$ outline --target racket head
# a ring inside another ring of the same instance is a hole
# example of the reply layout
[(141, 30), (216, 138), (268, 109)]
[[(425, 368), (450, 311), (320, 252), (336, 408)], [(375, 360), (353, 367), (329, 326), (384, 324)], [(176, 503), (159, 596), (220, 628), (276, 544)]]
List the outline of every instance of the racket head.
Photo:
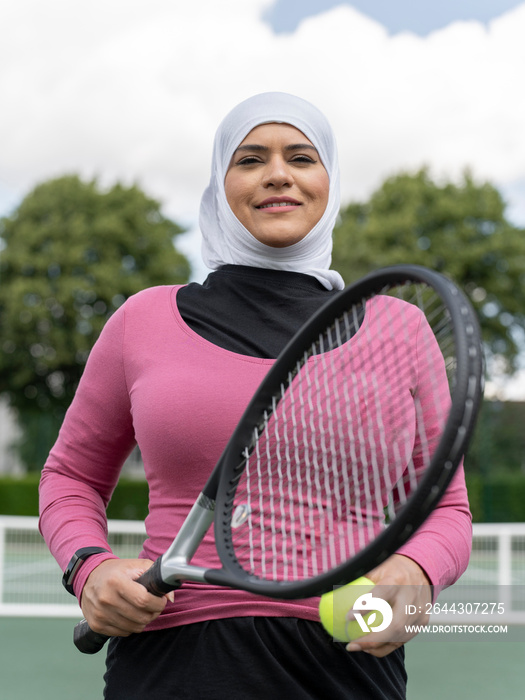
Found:
[(434, 509), (449, 484), (467, 449), (483, 394), (483, 355), (479, 328), (474, 311), (464, 294), (446, 277), (419, 266), (397, 266), (376, 271), (331, 299), (290, 342), (262, 382), (230, 441), (222, 463), (215, 519), (215, 539), (223, 570), (216, 579), (270, 597), (293, 598), (317, 595), (366, 573), (396, 551), (411, 536)]

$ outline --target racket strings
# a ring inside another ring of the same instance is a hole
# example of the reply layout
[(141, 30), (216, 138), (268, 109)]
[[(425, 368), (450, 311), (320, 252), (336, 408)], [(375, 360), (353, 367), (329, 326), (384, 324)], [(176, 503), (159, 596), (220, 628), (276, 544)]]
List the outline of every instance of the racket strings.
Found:
[[(239, 509), (246, 515), (239, 524), (232, 518), (232, 544), (238, 564), (251, 575), (276, 581), (301, 580), (322, 574), (356, 555), (395, 519), (424, 474), (437, 445), (450, 400), (446, 373), (453, 382), (454, 366), (454, 344), (450, 321), (438, 302), (439, 298), (421, 285), (413, 285), (394, 290), (346, 309), (305, 351), (254, 428), (252, 441), (244, 450), (243, 468), (233, 482), (232, 514)], [(439, 346), (449, 359), (447, 369)]]

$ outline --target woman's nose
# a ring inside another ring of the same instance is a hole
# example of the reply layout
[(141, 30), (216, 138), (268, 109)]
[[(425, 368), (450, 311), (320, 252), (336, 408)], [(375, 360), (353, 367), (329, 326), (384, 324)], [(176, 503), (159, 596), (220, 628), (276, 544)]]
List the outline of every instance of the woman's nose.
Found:
[(264, 170), (263, 177), (263, 186), (268, 187), (273, 186), (277, 188), (292, 185), (294, 181), (293, 174), (289, 165), (282, 157), (276, 157), (269, 160)]

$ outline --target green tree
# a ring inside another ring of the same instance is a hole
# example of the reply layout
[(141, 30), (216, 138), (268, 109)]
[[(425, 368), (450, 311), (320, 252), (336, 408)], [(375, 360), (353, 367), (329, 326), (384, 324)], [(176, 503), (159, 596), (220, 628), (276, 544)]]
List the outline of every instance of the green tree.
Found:
[(438, 183), (432, 179), (426, 168), (414, 174), (403, 173), (386, 180), (367, 202), (352, 203), (342, 211), (340, 221), (334, 233), (334, 267), (342, 273), (348, 283), (379, 267), (404, 263), (419, 264), (442, 272), (458, 283), (469, 295), (478, 312), (492, 370), (497, 359), (504, 372), (512, 372), (515, 367), (525, 331), (525, 230), (514, 227), (505, 217), (505, 204), (498, 190), (489, 183), (477, 183), (467, 171), (459, 184), (448, 182)]
[(76, 176), (68, 176), (42, 183), (28, 194), (13, 215), (0, 220), (0, 393), (4, 393), (17, 413), (24, 433), (21, 443), (22, 457), (29, 468), (40, 468), (75, 391), (89, 353), (105, 322), (127, 297), (150, 285), (187, 282), (189, 274), (189, 262), (174, 248), (174, 239), (183, 229), (162, 215), (159, 203), (147, 196), (137, 187), (125, 187), (119, 184), (102, 191), (96, 180), (84, 183)]

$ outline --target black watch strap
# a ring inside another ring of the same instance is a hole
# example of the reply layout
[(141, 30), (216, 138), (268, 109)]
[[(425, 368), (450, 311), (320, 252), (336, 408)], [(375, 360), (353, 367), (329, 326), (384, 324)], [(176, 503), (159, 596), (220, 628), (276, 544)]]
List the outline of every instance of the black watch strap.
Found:
[(99, 547), (85, 547), (76, 551), (69, 563), (63, 575), (62, 582), (64, 587), (70, 594), (74, 595), (73, 584), (76, 575), (83, 562), (89, 557), (94, 554), (110, 552), (109, 550)]

